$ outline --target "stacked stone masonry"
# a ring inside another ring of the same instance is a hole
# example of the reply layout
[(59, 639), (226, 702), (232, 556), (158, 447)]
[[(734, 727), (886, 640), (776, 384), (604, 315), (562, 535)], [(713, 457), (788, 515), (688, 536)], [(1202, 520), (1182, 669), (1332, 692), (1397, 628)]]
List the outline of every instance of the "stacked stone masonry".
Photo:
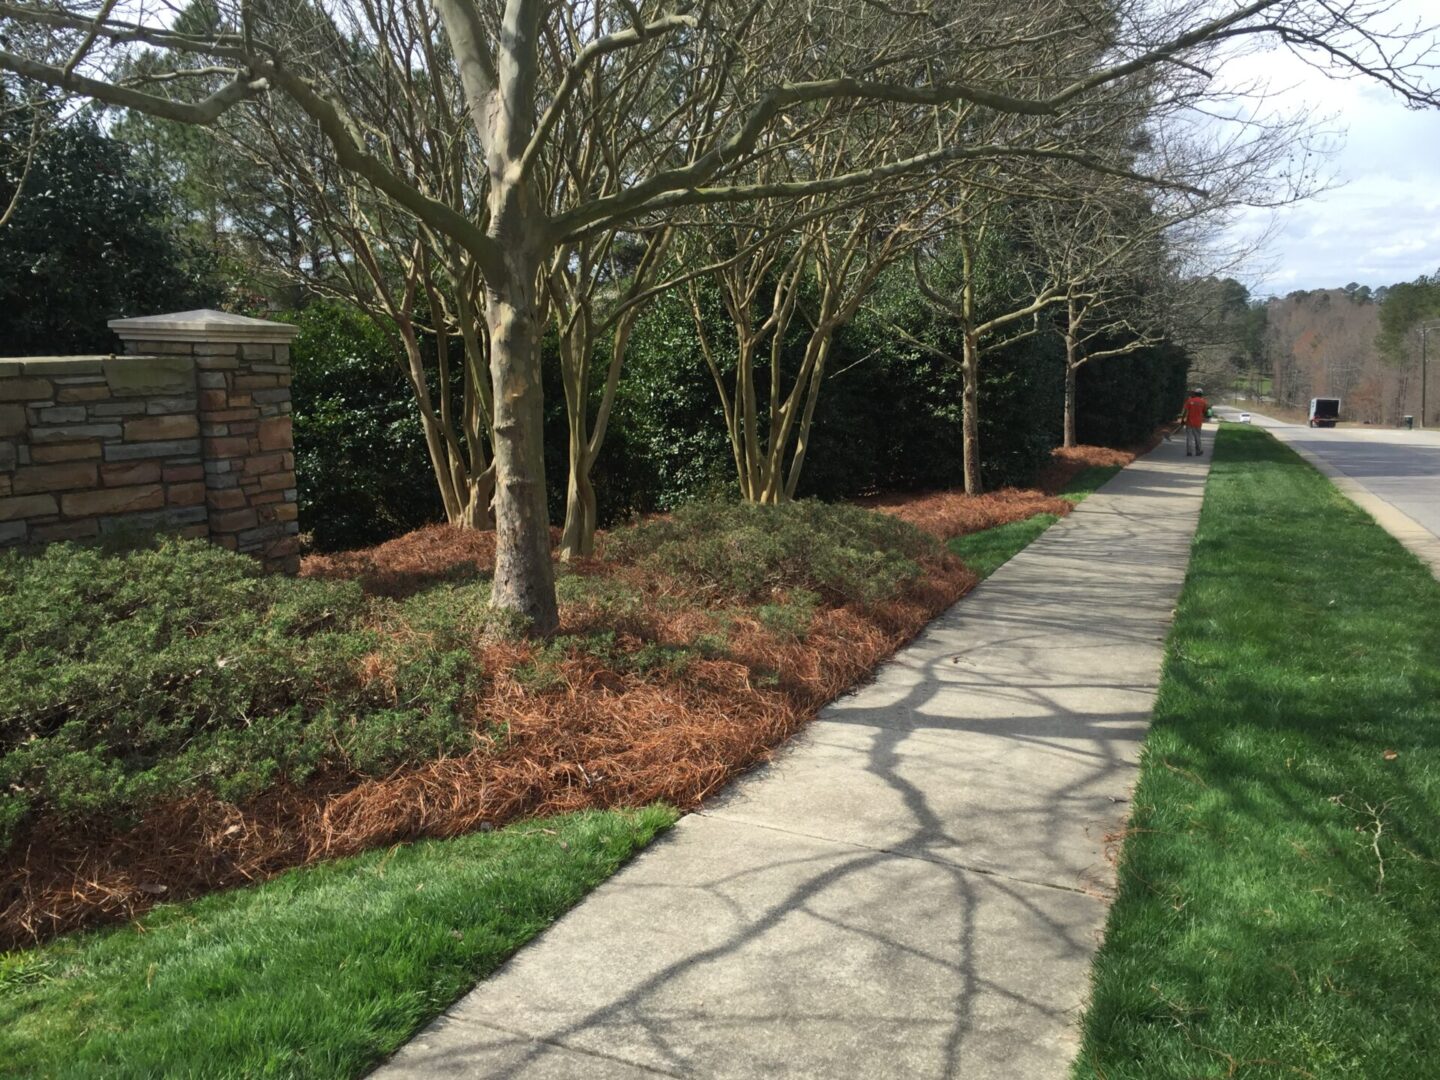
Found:
[(298, 524), (292, 436), (288, 345), (293, 327), (209, 311), (112, 321), (125, 347), (125, 355), (0, 359), (0, 545), (25, 545), (64, 539), (90, 539), (121, 530), (167, 529), (256, 556), (270, 568), (293, 573), (298, 567)]

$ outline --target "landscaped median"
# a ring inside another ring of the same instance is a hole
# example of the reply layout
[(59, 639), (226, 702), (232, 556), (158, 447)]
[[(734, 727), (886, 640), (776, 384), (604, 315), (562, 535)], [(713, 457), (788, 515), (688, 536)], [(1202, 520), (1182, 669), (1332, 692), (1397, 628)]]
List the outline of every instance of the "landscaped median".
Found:
[(1208, 1077), (1426, 1078), (1435, 1076), (1440, 1055), (1440, 588), (1429, 571), (1298, 457), (1262, 431), (1226, 426), (1221, 431), (1118, 867), (1121, 886), (1098, 959), (1075, 1075), (1109, 1080)]
[[(355, 1075), (384, 1056), (674, 819), (767, 752), (1120, 466), (1083, 471), (1080, 457), (1062, 472), (1072, 493), (1008, 492), (973, 500), (950, 493), (896, 500), (889, 513), (806, 502), (776, 508), (703, 503), (604, 535), (600, 557), (561, 571), (562, 634), (547, 642), (525, 642), (492, 625), (486, 604), (491, 537), (433, 528), (365, 552), (313, 559), (301, 580), (259, 575), (252, 562), (203, 544), (167, 542), (125, 551), (63, 546), (0, 558), (0, 928), (15, 950), (0, 957), (0, 1073), (7, 1075)], [(968, 528), (956, 545), (996, 532), (977, 575), (940, 542)], [(125, 917), (133, 925), (60, 933)]]

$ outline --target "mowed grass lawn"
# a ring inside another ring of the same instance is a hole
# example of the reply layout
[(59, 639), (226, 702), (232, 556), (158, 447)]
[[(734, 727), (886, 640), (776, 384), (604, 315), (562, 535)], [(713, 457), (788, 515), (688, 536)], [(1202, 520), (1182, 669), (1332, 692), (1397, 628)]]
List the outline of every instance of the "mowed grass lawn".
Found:
[(1220, 1077), (1430, 1078), (1440, 1076), (1440, 585), (1423, 566), (1293, 453), (1261, 431), (1226, 426), (1220, 435), (1187, 581), (1181, 598), (1119, 866), (1120, 887), (1097, 963), (1075, 1076), (1109, 1080)]
[(666, 806), (633, 811), (594, 812), (544, 819), (452, 840), (419, 842), (289, 872), (263, 884), (155, 909), (133, 926), (79, 934), (0, 958), (0, 1074), (8, 1077), (141, 1078), (353, 1077), (363, 1073), (609, 875), (676, 817)]

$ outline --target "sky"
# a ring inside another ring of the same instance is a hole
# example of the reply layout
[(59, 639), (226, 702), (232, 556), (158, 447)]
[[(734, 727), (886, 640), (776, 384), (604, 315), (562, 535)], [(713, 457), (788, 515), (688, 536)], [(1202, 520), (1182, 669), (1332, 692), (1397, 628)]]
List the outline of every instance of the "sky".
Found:
[[(1276, 50), (1232, 62), (1240, 69), (1226, 76), (1266, 73), (1277, 109), (1309, 105), (1340, 132), (1339, 145), (1328, 163), (1331, 185), (1319, 194), (1273, 213), (1259, 211), (1242, 216), (1233, 228), (1235, 235), (1251, 234), (1270, 224), (1273, 233), (1264, 251), (1237, 275), (1251, 288), (1252, 295), (1283, 295), (1294, 290), (1345, 286), (1350, 281), (1376, 288), (1440, 270), (1440, 110), (1413, 111), (1374, 81), (1329, 79), (1284, 51)], [(1408, 2), (1401, 7), (1420, 17), (1428, 4)]]

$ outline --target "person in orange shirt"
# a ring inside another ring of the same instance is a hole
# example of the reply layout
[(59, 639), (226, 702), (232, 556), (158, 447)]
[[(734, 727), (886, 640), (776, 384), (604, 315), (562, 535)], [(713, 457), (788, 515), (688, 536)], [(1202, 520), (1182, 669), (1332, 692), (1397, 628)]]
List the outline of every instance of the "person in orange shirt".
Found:
[(1201, 436), (1202, 426), (1210, 407), (1199, 387), (1184, 402), (1181, 418), (1186, 430), (1186, 456), (1204, 455)]

